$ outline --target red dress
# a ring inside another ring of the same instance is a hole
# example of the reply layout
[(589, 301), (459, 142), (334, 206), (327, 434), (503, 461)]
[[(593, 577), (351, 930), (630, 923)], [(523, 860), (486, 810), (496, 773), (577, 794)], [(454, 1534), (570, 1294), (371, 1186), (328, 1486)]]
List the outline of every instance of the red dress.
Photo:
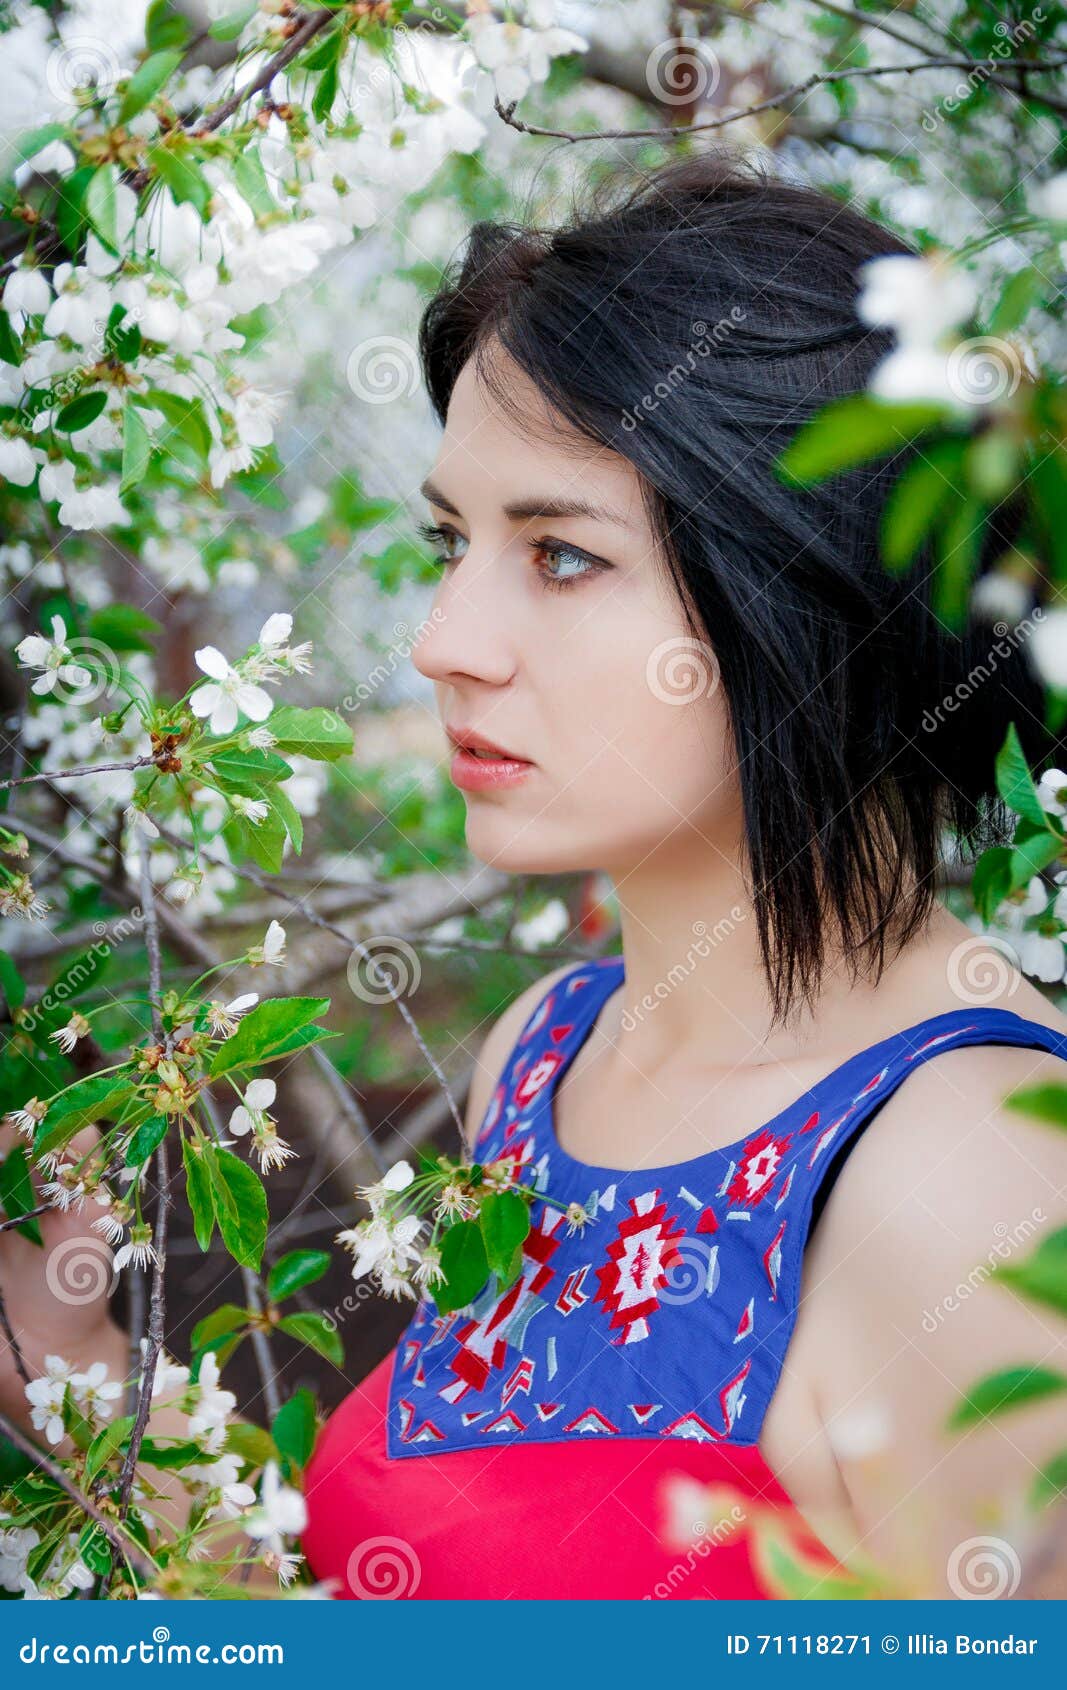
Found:
[(534, 1203), (520, 1278), (501, 1294), (494, 1276), (467, 1308), (442, 1317), (424, 1297), (398, 1345), (341, 1404), (324, 1426), (305, 1477), (308, 1523), (301, 1543), (311, 1571), (342, 1599), (738, 1599), (787, 1594), (769, 1574), (768, 1550), (781, 1547), (832, 1595), (848, 1575), (813, 1535), (758, 1450), (758, 1440), (795, 1325), (804, 1252), (815, 1218), (852, 1143), (916, 1063), (952, 1046), (999, 1042), (1067, 1052), (1067, 1039), (1009, 1011), (973, 1007), (935, 1016), (859, 1052), (755, 1133), (689, 1161), (645, 1170), (615, 1170), (578, 1162), (558, 1145), (551, 1095), (623, 974), (619, 957), (572, 969), (546, 994), (516, 1043), (477, 1138), (479, 1158), (517, 1157), (526, 1185), (591, 1212), (593, 1223), (570, 1231), (558, 1206)]

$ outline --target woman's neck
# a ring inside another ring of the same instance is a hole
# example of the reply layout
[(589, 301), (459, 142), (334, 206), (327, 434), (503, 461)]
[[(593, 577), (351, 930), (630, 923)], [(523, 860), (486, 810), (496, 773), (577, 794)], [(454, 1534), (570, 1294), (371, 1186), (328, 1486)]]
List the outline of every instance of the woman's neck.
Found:
[(855, 977), (831, 944), (815, 1006), (796, 1005), (786, 1024), (773, 1025), (772, 999), (761, 960), (753, 902), (737, 863), (723, 854), (712, 855), (705, 846), (691, 872), (676, 854), (666, 872), (651, 858), (614, 879), (620, 910), (626, 983), (607, 1007), (601, 1031), (627, 1060), (646, 1073), (685, 1051), (699, 1052), (701, 1062), (734, 1070), (740, 1065), (822, 1058), (840, 1048), (843, 1057), (902, 1025), (901, 1015), (913, 1022), (962, 1003), (952, 996), (944, 965), (954, 948), (974, 935), (938, 903), (925, 927), (897, 955), (887, 943), (885, 969), (876, 985), (864, 971)]

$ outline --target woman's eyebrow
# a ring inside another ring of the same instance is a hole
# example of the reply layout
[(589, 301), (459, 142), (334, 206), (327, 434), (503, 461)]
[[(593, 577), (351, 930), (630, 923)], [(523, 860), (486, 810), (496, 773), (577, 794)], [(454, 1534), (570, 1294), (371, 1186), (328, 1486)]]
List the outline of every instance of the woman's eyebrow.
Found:
[[(511, 521), (527, 520), (540, 517), (581, 517), (612, 522), (623, 527), (630, 526), (619, 513), (580, 498), (556, 498), (545, 495), (508, 504), (503, 509), (504, 516)], [(418, 490), (429, 502), (457, 516), (462, 514), (455, 505), (431, 479), (427, 478)]]

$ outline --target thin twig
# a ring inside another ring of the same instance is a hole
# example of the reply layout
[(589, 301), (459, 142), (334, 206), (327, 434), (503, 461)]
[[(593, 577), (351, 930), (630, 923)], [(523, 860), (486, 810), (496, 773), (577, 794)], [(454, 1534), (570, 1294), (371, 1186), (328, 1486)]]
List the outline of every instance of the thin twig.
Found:
[[(601, 140), (648, 139), (673, 142), (690, 135), (719, 129), (801, 97), (814, 88), (852, 79), (921, 72), (938, 69), (982, 70), (984, 62), (968, 58), (930, 58), (906, 64), (871, 66), (854, 66), (814, 73), (805, 80), (734, 112), (683, 126), (616, 129), (581, 132), (563, 131), (527, 123), (514, 117), (515, 100), (504, 106), (498, 98), (493, 102), (498, 115), (511, 127), (522, 133), (575, 143)], [(1030, 89), (1027, 96), (1055, 111), (1067, 113), (1067, 103)], [(1022, 64), (1030, 73), (1046, 69), (1032, 61), (997, 60), (998, 70)], [(1016, 90), (990, 74), (989, 81), (1018, 97)]]
[(56, 780), (93, 775), (105, 772), (129, 771), (156, 764), (156, 758), (152, 754), (131, 760), (82, 767), (49, 771), (10, 779), (0, 780), (0, 789), (8, 789), (36, 783), (52, 783)]
[(17, 1216), (0, 1221), (0, 1233), (20, 1226), (30, 1219), (52, 1211), (54, 1206), (48, 1203), (44, 1203)]
[[(155, 1256), (149, 1311), (147, 1342), (141, 1374), (136, 1414), (119, 1479), (119, 1518), (125, 1521), (130, 1505), (137, 1460), (151, 1409), (152, 1394), (158, 1358), (163, 1345), (165, 1320), (164, 1282), (168, 1225), (172, 1198), (170, 1188), (167, 1140), (164, 1136), (157, 1150), (157, 1205), (153, 1248)], [(156, 1039), (169, 1050), (170, 1040), (164, 1035), (161, 1006), (162, 988), (162, 966), (160, 940), (150, 868), (150, 848), (147, 839), (141, 839), (141, 895), (148, 966), (153, 1029)]]
[(191, 131), (194, 137), (214, 131), (252, 97), (267, 88), (275, 76), (287, 66), (320, 31), (337, 18), (336, 11), (324, 9), (298, 21), (296, 31), (287, 43), (256, 75), (252, 81), (237, 91), (206, 117), (196, 122), (196, 127)]
[(31, 1377), (26, 1367), (22, 1352), (10, 1323), (3, 1297), (0, 1294), (0, 1325), (12, 1352), (17, 1372), (25, 1385), (30, 1385)]

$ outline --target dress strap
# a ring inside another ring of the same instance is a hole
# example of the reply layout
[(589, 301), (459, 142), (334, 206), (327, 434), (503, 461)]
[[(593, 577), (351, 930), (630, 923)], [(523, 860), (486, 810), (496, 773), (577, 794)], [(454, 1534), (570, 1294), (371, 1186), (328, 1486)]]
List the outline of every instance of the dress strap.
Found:
[(980, 1045), (1005, 1045), (1043, 1050), (1067, 1059), (1067, 1035), (1010, 1011), (985, 1006), (937, 1015), (875, 1045), (847, 1063), (832, 1077), (840, 1082), (820, 1097), (820, 1106), (797, 1136), (807, 1143), (798, 1156), (796, 1144), (782, 1143), (781, 1153), (791, 1166), (777, 1200), (790, 1193), (792, 1212), (779, 1237), (781, 1283), (775, 1300), (779, 1321), (766, 1338), (772, 1365), (761, 1375), (765, 1393), (750, 1424), (761, 1422), (780, 1373), (798, 1312), (800, 1282), (805, 1250), (850, 1152), (883, 1105), (916, 1068), (945, 1050)]
[(565, 1042), (573, 1049), (573, 1035), (579, 1043), (592, 1026), (599, 1011), (619, 982), (622, 959), (614, 954), (574, 965), (545, 990), (528, 1017), (511, 1050), (474, 1141), (475, 1150), (482, 1148), (499, 1121), (507, 1097), (546, 1052), (555, 1050)]

